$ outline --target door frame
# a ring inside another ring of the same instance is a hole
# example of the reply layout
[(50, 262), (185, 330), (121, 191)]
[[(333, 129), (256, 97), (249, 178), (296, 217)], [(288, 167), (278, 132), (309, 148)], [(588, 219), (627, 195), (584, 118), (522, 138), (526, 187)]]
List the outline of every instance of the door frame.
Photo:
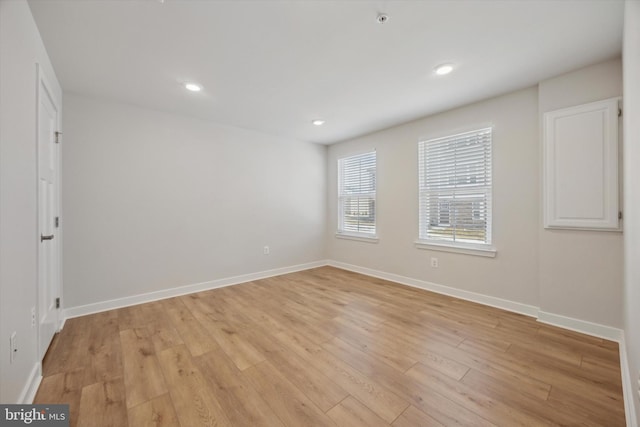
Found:
[[(57, 132), (61, 132), (62, 126), (62, 102), (61, 97), (57, 95), (56, 88), (51, 82), (57, 83), (56, 75), (50, 76), (41, 64), (36, 63), (36, 120), (35, 124), (36, 130), (36, 193), (37, 215), (36, 219), (37, 269), (36, 312), (35, 316), (37, 339), (37, 349), (38, 355), (45, 354), (46, 350), (41, 348), (41, 333), (40, 314), (41, 310), (40, 289), (40, 263), (42, 242), (40, 240), (40, 215), (42, 210), (40, 192), (40, 166), (39, 143), (40, 103), (43, 96), (48, 96), (56, 108), (56, 124)], [(55, 262), (52, 293), (60, 298), (61, 303), (59, 308), (55, 312), (54, 319), (56, 332), (60, 331), (63, 325), (64, 318), (62, 314), (62, 240), (63, 228), (61, 219), (55, 231), (55, 238), (47, 244), (55, 244)], [(61, 147), (61, 143), (56, 143), (56, 171), (54, 185), (54, 200), (55, 212), (52, 216), (61, 218)]]

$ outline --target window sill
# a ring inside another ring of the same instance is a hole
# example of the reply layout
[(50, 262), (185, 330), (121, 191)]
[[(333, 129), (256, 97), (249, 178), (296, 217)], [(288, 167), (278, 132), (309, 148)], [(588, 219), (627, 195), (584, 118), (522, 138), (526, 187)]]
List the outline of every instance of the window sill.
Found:
[(483, 247), (473, 245), (440, 243), (420, 241), (416, 241), (415, 244), (416, 248), (423, 249), (447, 252), (494, 258), (497, 254), (497, 250), (493, 247), (488, 245)]
[(379, 239), (377, 235), (371, 236), (356, 235), (350, 234), (340, 233), (336, 233), (335, 236), (337, 238), (351, 240), (359, 241), (369, 243), (378, 243)]

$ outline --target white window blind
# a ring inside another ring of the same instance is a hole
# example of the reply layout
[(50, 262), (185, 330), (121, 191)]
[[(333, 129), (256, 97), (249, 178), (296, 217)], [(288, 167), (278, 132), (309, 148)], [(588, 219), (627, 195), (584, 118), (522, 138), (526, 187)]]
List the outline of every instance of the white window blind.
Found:
[(376, 151), (338, 159), (338, 192), (339, 196), (338, 205), (339, 216), (338, 221), (338, 233), (371, 237), (376, 235)]
[(492, 170), (491, 164), (492, 128), (487, 128), (450, 136), (419, 142), (419, 240), (424, 241), (451, 242), (465, 244), (491, 244)]

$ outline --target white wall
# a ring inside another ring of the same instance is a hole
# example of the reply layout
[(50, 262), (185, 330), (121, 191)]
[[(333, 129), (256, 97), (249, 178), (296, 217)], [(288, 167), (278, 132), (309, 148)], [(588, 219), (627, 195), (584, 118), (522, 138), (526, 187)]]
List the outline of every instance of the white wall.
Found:
[[(622, 327), (622, 233), (544, 230), (542, 225), (540, 112), (621, 95), (621, 60), (612, 60), (542, 82), (539, 86), (504, 95), (331, 146), (328, 158), (328, 196), (329, 210), (327, 244), (329, 258), (341, 262), (538, 307), (545, 312), (617, 328)], [(417, 144), (420, 139), (449, 134), (487, 124), (494, 124), (493, 151), (494, 185), (493, 242), (498, 251), (496, 259), (418, 249), (413, 245), (418, 233)], [(335, 238), (337, 207), (336, 159), (342, 156), (376, 148), (378, 161), (378, 184), (377, 203), (379, 244), (367, 243)], [(428, 259), (433, 256), (439, 257), (439, 268), (431, 268)]]
[(640, 185), (640, 111), (640, 2), (629, 0), (625, 3), (625, 25), (623, 55), (624, 69), (624, 157), (625, 201), (624, 205), (625, 219), (624, 247), (625, 251), (625, 333), (630, 376), (633, 400), (635, 404), (636, 425), (640, 425), (640, 398), (636, 387), (640, 388), (636, 381), (640, 376)]
[[(623, 257), (623, 236), (622, 232), (561, 230), (544, 230), (541, 221), (539, 250), (540, 254), (540, 307), (542, 311), (561, 315), (622, 329)], [(539, 83), (539, 109), (541, 117), (544, 112), (614, 97), (622, 95), (622, 65), (620, 59), (615, 59), (578, 70)], [(540, 169), (542, 169), (542, 157), (540, 153)]]
[[(24, 399), (30, 382), (38, 377), (39, 362), (37, 358), (37, 329), (31, 327), (31, 308), (37, 305), (37, 257), (38, 239), (36, 227), (37, 223), (36, 162), (36, 63), (40, 64), (50, 76), (55, 76), (26, 1), (18, 0), (12, 1), (0, 0), (0, 403), (15, 403)], [(18, 353), (13, 365), (9, 363), (9, 335), (15, 331), (17, 335)], [(62, 94), (55, 80), (53, 84), (60, 100)]]
[[(325, 259), (324, 236), (326, 228), (326, 146), (290, 140), (161, 112), (65, 94), (63, 163), (64, 259), (64, 299), (66, 308), (315, 261)], [(263, 255), (264, 245), (270, 246), (270, 255)]]
[[(341, 262), (531, 305), (538, 305), (537, 274), (539, 211), (538, 206), (539, 194), (537, 89), (532, 87), (375, 133), (346, 142), (330, 146), (328, 160), (328, 180), (329, 226), (327, 242), (329, 258)], [(413, 245), (418, 236), (417, 144), (419, 140), (477, 128), (489, 123), (494, 125), (493, 141), (494, 203), (493, 242), (498, 251), (496, 259), (418, 249)], [(336, 165), (338, 157), (375, 148), (377, 152), (378, 170), (377, 210), (379, 243), (374, 244), (335, 238), (337, 215), (337, 198)], [(439, 268), (432, 268), (428, 261), (431, 256), (439, 257)]]

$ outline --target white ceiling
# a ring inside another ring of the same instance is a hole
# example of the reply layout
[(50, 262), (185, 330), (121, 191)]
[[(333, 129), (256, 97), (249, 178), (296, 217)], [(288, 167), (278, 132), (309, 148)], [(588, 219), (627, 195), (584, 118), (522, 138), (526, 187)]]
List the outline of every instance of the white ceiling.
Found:
[[(102, 0), (29, 0), (30, 5), (61, 84), (65, 91), (105, 98), (312, 142), (333, 143), (536, 83), (540, 80), (621, 54), (623, 2), (618, 0), (526, 0), (324, 1)], [(432, 67), (444, 62), (456, 63), (455, 72), (443, 78), (435, 75)], [(192, 80), (204, 85), (204, 92), (188, 93), (178, 82)], [(382, 11), (391, 17), (386, 24), (378, 24), (375, 17)], [(327, 120), (321, 128), (310, 124), (315, 117)]]

